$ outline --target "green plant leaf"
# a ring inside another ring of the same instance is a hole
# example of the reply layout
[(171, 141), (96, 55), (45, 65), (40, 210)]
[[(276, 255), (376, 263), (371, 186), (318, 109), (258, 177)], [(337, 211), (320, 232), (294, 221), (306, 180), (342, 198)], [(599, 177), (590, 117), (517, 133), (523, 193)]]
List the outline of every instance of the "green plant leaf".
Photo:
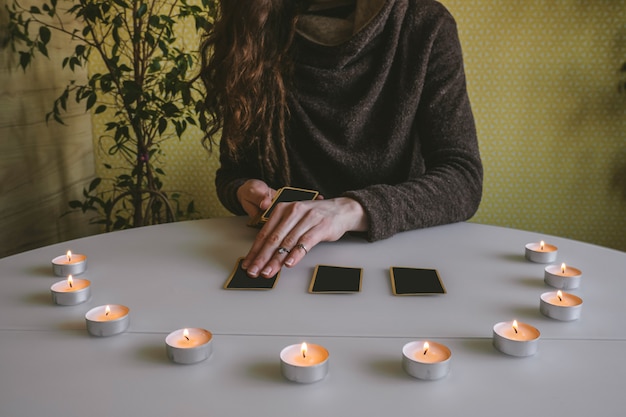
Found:
[(139, 18), (143, 17), (147, 11), (147, 5), (146, 3), (142, 3), (136, 13), (136, 17)]
[(105, 124), (106, 128), (105, 131), (109, 131), (118, 128), (116, 127), (120, 125), (116, 122), (108, 122)]
[(49, 28), (45, 26), (41, 26), (39, 29), (39, 36), (42, 42), (45, 44), (49, 43), (49, 42), (51, 38), (51, 32)]
[(93, 191), (101, 182), (101, 178), (97, 177), (96, 178), (92, 180), (89, 186), (89, 192)]
[(97, 98), (97, 95), (94, 93), (92, 93), (88, 95), (86, 106), (86, 110), (87, 110), (91, 109), (96, 102)]
[(172, 117), (176, 116), (179, 112), (179, 110), (177, 106), (173, 103), (171, 102), (167, 102), (169, 103), (164, 103), (161, 109), (164, 112), (166, 117)]
[(129, 104), (137, 101), (141, 97), (142, 91), (140, 87), (133, 81), (127, 80), (123, 82), (123, 98), (125, 103)]
[(125, 1), (121, 0), (113, 0), (113, 2), (121, 7), (129, 9), (130, 7)]
[(153, 15), (149, 17), (148, 22), (149, 25), (154, 27), (159, 28), (163, 25), (160, 24), (160, 20), (159, 16), (155, 15)]
[(75, 47), (75, 55), (79, 56), (83, 56), (86, 50), (86, 49), (85, 45), (80, 44)]
[(167, 119), (163, 117), (160, 117), (158, 123), (158, 131), (159, 135), (162, 135), (165, 131), (167, 127)]
[(37, 44), (37, 48), (40, 53), (45, 56), (48, 57), (48, 52), (45, 44), (41, 42), (38, 42)]
[(30, 53), (20, 51), (19, 54), (19, 64), (22, 69), (25, 70), (26, 68), (30, 63), (31, 59), (31, 57)]

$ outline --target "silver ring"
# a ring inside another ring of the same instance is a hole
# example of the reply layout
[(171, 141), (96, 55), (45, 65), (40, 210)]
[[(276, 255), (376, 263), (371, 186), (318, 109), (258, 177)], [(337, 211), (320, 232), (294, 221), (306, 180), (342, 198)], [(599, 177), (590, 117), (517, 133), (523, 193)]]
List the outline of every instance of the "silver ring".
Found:
[(308, 251), (306, 247), (301, 243), (299, 243), (294, 247), (297, 248), (301, 249), (305, 251), (305, 254), (308, 254)]
[(284, 247), (279, 247), (277, 250), (278, 254), (281, 254), (290, 253), (290, 250), (289, 250)]

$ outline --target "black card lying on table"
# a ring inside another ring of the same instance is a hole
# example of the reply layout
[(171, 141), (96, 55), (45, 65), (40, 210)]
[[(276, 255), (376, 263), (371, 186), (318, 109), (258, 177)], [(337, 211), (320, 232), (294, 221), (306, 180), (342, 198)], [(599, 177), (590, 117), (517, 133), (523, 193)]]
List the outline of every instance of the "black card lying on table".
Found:
[(359, 292), (361, 288), (362, 272), (362, 268), (355, 268), (324, 265), (318, 265), (315, 269), (309, 289), (309, 293), (346, 293)]
[(438, 271), (433, 269), (410, 268), (402, 267), (390, 267), (392, 291), (394, 295), (414, 295), (437, 294), (444, 294), (446, 291), (440, 278)]
[(243, 257), (238, 259), (232, 273), (225, 283), (224, 286), (225, 289), (254, 290), (269, 290), (273, 288), (278, 279), (280, 272), (270, 278), (266, 278), (261, 276), (254, 278), (250, 277), (245, 270), (240, 266), (244, 258)]

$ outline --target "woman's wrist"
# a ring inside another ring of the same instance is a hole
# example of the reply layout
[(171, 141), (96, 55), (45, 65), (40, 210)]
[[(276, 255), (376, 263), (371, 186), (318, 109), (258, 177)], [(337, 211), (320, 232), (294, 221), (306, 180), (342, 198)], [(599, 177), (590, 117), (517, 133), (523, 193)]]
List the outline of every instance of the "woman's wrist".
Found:
[(369, 219), (362, 205), (357, 201), (348, 197), (338, 197), (337, 199), (345, 208), (345, 215), (347, 220), (346, 231), (359, 232), (366, 232), (369, 228)]

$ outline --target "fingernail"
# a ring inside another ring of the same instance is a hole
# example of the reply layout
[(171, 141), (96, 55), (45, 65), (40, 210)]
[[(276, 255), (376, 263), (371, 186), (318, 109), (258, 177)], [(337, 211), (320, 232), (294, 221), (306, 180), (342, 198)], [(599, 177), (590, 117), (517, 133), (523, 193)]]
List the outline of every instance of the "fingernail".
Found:
[(288, 267), (293, 265), (294, 261), (294, 259), (293, 258), (289, 258), (285, 261), (285, 265), (288, 266)]
[(264, 270), (263, 268), (262, 275), (267, 276), (271, 275), (272, 269), (271, 267), (266, 267)]
[(254, 276), (258, 275), (258, 268), (256, 267), (252, 267), (249, 271), (248, 269), (248, 274), (252, 276)]

